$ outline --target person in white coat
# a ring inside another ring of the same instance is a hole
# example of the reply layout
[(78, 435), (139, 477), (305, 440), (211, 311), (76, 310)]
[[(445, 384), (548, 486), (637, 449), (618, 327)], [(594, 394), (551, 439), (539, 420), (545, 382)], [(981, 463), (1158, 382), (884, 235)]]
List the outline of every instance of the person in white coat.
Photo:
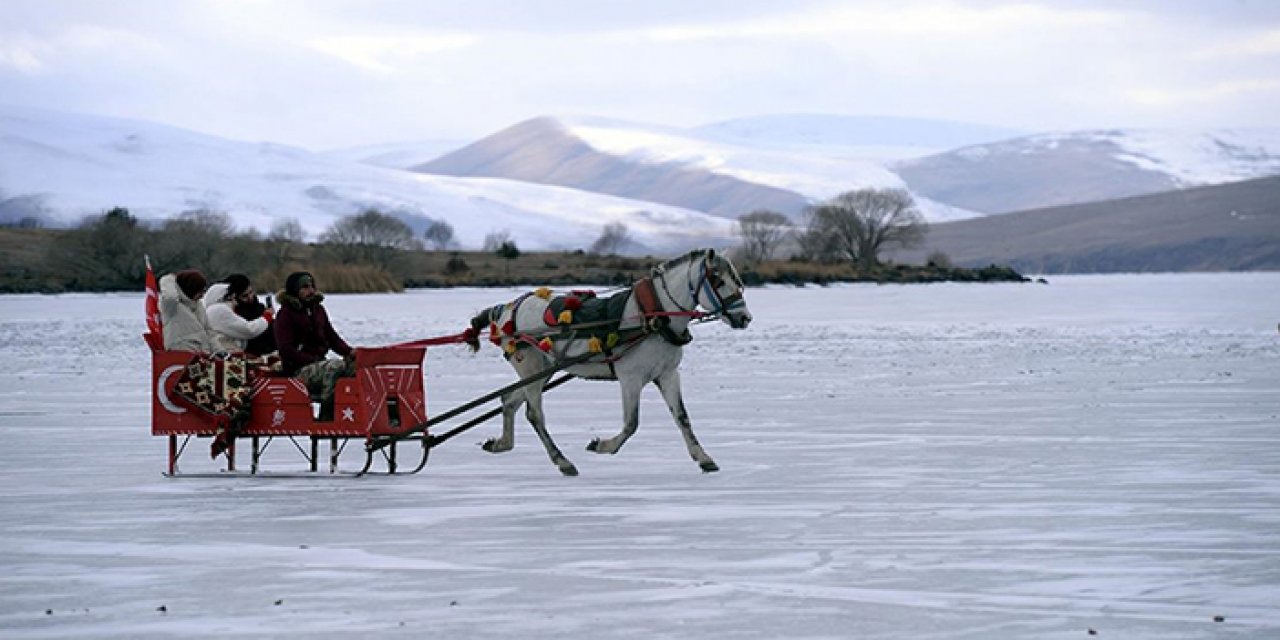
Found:
[(209, 353), (213, 348), (204, 306), (200, 300), (207, 286), (207, 280), (199, 270), (186, 270), (163, 276), (159, 281), (159, 298), (158, 302), (163, 328), (165, 350), (182, 350)]
[(268, 319), (260, 317), (248, 321), (236, 312), (236, 306), (250, 301), (256, 294), (249, 278), (242, 274), (232, 274), (219, 283), (210, 286), (204, 297), (204, 302), (214, 351), (244, 352), (248, 341), (264, 333), (269, 327)]

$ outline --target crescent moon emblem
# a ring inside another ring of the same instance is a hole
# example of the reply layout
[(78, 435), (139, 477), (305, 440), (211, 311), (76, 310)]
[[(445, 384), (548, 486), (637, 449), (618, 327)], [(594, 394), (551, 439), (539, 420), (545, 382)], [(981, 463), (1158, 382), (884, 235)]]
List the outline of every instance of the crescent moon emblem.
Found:
[(168, 397), (166, 392), (167, 380), (173, 373), (184, 368), (183, 365), (173, 365), (163, 370), (158, 377), (157, 382), (156, 393), (158, 402), (168, 411), (175, 414), (181, 414), (186, 412), (185, 408), (175, 405)]

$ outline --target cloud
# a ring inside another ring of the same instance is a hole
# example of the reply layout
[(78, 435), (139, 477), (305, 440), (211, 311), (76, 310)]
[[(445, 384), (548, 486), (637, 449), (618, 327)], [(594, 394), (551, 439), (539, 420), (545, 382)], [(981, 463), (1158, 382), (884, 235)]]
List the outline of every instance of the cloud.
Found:
[(26, 34), (0, 36), (0, 66), (6, 66), (24, 74), (33, 75), (51, 70), (58, 62), (76, 58), (93, 59), (106, 53), (112, 56), (156, 55), (165, 49), (156, 40), (133, 31), (92, 26), (77, 25), (63, 29), (49, 36), (39, 37)]
[(1195, 51), (1190, 55), (1190, 59), (1200, 61), (1211, 61), (1216, 59), (1263, 56), (1271, 56), (1280, 54), (1280, 29), (1273, 29), (1248, 37), (1242, 37), (1235, 35), (1228, 41), (1218, 43)]
[(1223, 81), (1186, 89), (1134, 88), (1127, 93), (1130, 100), (1141, 105), (1159, 107), (1178, 107), (1219, 102), (1254, 95), (1280, 91), (1280, 79), (1262, 78)]
[(769, 113), (883, 114), (1000, 123), (1036, 131), (1115, 126), (1274, 126), (1280, 108), (1272, 79), (1280, 50), (1280, 3), (1242, 5), (1130, 0), (809, 0), (780, 3), (759, 0), (651, 0), (636, 4), (575, 0), (525, 4), (478, 2), (464, 6), (415, 0), (280, 0), (253, 2), (134, 0), (119, 6), (88, 2), (34, 2), (21, 11), (0, 0), (0, 90), (17, 103), (156, 120), (235, 138), (273, 140), (317, 148), (406, 139), (481, 136), (531, 116), (585, 114), (680, 126)]
[(0, 67), (8, 67), (25, 74), (34, 74), (40, 72), (44, 66), (39, 57), (32, 47), (26, 44), (14, 41), (0, 41)]
[(747, 21), (661, 27), (641, 30), (633, 34), (658, 41), (677, 42), (705, 40), (831, 37), (859, 34), (881, 37), (924, 36), (991, 37), (1048, 28), (1056, 30), (1118, 24), (1124, 19), (1120, 13), (1092, 10), (1061, 9), (1031, 4), (1015, 4), (984, 7), (969, 7), (954, 3), (930, 3), (932, 4), (883, 8), (863, 7), (837, 7), (803, 11)]
[(471, 46), (479, 40), (476, 36), (465, 34), (418, 34), (401, 36), (342, 36), (318, 38), (310, 41), (310, 46), (317, 50), (369, 71), (380, 73), (391, 73), (423, 56)]

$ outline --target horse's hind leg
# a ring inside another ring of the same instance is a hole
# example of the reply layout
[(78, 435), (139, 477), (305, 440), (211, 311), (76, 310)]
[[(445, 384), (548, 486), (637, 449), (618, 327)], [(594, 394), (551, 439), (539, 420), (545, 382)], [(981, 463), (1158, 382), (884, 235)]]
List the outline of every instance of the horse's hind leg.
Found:
[(683, 437), (688, 451), (692, 459), (699, 464), (700, 468), (705, 472), (714, 472), (720, 469), (714, 461), (703, 449), (692, 430), (691, 422), (683, 402), (679, 373), (677, 369), (673, 369), (658, 378), (655, 382), (668, 406)]
[(561, 473), (567, 476), (578, 476), (578, 471), (571, 461), (565, 457), (549, 434), (545, 422), (545, 415), (542, 408), (542, 395), (544, 382), (539, 382), (529, 387), (526, 392), (527, 405), (526, 410), (526, 416), (541, 441), (551, 461), (557, 466)]
[(502, 433), (498, 438), (490, 438), (481, 445), (483, 450), (493, 453), (497, 453), (509, 451), (514, 447), (514, 427), (516, 414), (521, 405), (525, 403), (525, 392), (522, 388), (501, 397), (501, 402), (503, 422)]
[[(544, 379), (513, 391), (502, 397), (503, 429), (501, 437), (484, 442), (483, 448), (487, 451), (498, 452), (510, 450), (514, 444), (514, 426), (516, 414), (522, 404), (526, 406), (526, 416), (537, 434), (552, 461), (564, 475), (574, 476), (578, 475), (577, 469), (559, 450), (546, 429), (544, 413), (542, 407), (542, 394), (545, 384)], [(554, 364), (549, 358), (541, 357), (541, 353), (522, 353), (513, 356), (510, 362), (517, 375), (523, 380)]]
[(587, 449), (594, 452), (612, 454), (616, 453), (636, 431), (638, 427), (639, 405), (640, 394), (645, 384), (643, 380), (621, 379), (620, 383), (622, 395), (623, 415), (623, 427), (621, 431), (611, 438), (603, 439), (595, 438), (587, 445)]

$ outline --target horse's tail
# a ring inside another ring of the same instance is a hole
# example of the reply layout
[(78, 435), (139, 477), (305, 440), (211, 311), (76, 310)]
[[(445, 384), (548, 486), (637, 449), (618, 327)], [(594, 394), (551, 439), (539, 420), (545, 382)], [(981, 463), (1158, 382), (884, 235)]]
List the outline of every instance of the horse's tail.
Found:
[(475, 315), (470, 321), (468, 329), (464, 333), (464, 341), (470, 347), (473, 352), (477, 352), (481, 347), (479, 337), (481, 332), (491, 321), (490, 316), (491, 310), (487, 309)]

